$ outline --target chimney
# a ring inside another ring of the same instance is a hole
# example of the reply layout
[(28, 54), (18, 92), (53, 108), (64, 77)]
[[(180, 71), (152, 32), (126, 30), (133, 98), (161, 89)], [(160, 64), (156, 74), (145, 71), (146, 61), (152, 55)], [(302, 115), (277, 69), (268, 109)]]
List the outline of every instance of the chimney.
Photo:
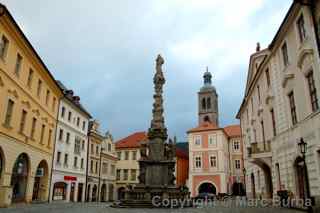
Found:
[(258, 42), (256, 46), (256, 52), (259, 52), (260, 50), (260, 43)]

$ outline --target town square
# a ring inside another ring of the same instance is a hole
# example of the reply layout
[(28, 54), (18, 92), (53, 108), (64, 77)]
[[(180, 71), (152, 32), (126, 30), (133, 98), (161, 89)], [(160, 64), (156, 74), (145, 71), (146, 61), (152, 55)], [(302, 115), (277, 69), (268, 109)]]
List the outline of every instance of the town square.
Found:
[(0, 0), (0, 213), (29, 212), (64, 212), (115, 212), (190, 212), (279, 213), (320, 212), (320, 0), (245, 0), (241, 1), (231, 0), (172, 0), (168, 1), (148, 0), (91, 1), (83, 0), (58, 1), (22, 0)]

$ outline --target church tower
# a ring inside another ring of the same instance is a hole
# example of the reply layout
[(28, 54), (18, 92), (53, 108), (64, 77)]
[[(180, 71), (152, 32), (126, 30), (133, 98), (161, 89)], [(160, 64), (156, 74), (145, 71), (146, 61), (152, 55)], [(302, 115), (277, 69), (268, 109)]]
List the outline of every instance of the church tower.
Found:
[(210, 72), (209, 72), (207, 67), (206, 73), (205, 71), (203, 78), (204, 78), (204, 85), (203, 85), (198, 93), (198, 113), (199, 125), (200, 125), (204, 122), (210, 122), (215, 125), (219, 127), (218, 110), (218, 96), (216, 90), (214, 86), (212, 86), (212, 76)]

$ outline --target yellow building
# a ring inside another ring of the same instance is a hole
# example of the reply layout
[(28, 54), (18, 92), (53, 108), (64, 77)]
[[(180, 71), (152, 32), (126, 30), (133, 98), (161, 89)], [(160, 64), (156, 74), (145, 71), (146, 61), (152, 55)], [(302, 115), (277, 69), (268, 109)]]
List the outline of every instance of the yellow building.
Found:
[(0, 206), (4, 207), (9, 205), (13, 202), (31, 202), (32, 200), (43, 201), (48, 200), (49, 184), (51, 173), (52, 156), (54, 144), (58, 106), (62, 93), (52, 76), (9, 12), (4, 5), (0, 5), (0, 118)]

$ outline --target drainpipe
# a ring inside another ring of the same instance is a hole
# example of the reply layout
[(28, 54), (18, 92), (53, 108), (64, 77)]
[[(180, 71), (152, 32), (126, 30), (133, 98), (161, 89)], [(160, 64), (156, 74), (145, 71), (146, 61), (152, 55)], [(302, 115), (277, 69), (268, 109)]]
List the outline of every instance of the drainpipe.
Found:
[(56, 144), (57, 132), (59, 120), (60, 110), (60, 105), (63, 98), (63, 97), (59, 99), (59, 101), (57, 113), (55, 130), (54, 139), (53, 153), (52, 157), (51, 172), (49, 184), (49, 190), (48, 203), (50, 203), (51, 196), (50, 196), (52, 188), (51, 186), (52, 186), (53, 170), (55, 156)]
[(85, 190), (85, 202), (88, 202), (89, 197), (87, 197), (88, 191), (87, 193), (88, 188), (87, 190), (88, 184), (88, 174), (89, 168), (88, 170), (89, 165), (88, 167), (89, 163), (89, 143), (90, 139), (89, 141), (90, 136), (89, 138), (90, 134), (90, 121), (88, 122), (87, 137), (87, 151), (86, 155), (87, 153), (86, 157), (87, 161), (86, 159), (86, 175)]

